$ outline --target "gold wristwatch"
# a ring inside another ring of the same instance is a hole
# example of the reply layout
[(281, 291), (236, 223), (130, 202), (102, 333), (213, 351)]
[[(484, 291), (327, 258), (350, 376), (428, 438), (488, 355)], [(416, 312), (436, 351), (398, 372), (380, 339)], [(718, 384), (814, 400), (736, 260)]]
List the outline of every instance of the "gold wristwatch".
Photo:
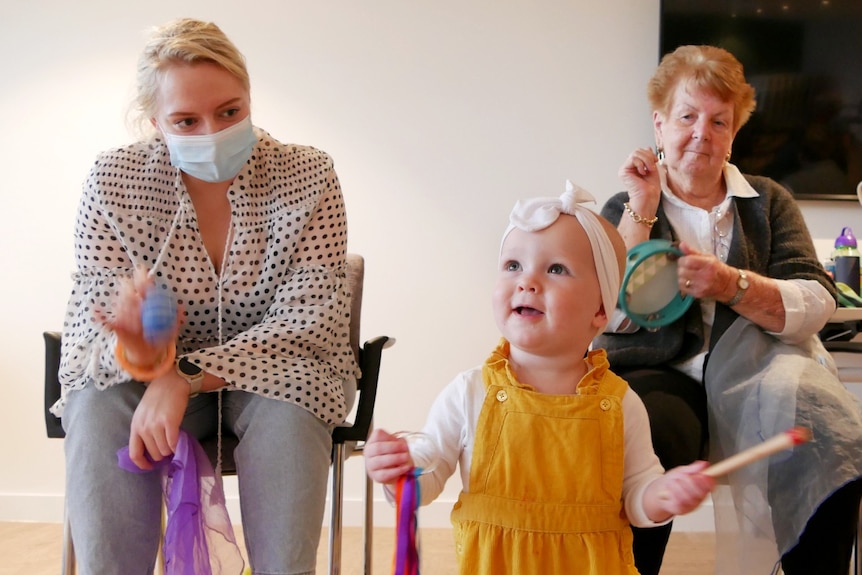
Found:
[(741, 269), (737, 269), (738, 274), (737, 285), (737, 291), (733, 298), (725, 304), (730, 308), (740, 302), (750, 285), (745, 271)]
[(199, 393), (204, 379), (204, 372), (201, 368), (184, 358), (179, 358), (176, 362), (176, 372), (181, 377), (190, 385), (189, 396), (192, 397)]

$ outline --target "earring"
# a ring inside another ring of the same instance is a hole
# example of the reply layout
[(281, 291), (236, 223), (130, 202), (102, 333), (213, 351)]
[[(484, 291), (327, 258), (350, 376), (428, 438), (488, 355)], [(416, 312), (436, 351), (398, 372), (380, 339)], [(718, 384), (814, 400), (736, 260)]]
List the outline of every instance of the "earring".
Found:
[(663, 148), (659, 147), (657, 147), (656, 152), (657, 159), (659, 164), (663, 163), (663, 162), (665, 158), (665, 154)]
[(732, 152), (733, 151), (729, 150), (728, 151), (725, 158), (725, 163), (727, 163), (729, 162), (731, 158)]

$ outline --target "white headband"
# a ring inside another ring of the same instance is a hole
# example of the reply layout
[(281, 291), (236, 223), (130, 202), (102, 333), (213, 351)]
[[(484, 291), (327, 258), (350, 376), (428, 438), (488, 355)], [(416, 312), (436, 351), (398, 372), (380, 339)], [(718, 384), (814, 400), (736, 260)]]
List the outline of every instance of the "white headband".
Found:
[(612, 242), (594, 212), (579, 204), (596, 201), (590, 193), (566, 180), (566, 192), (558, 198), (544, 197), (520, 200), (516, 203), (510, 215), (510, 222), (503, 235), (500, 246), (502, 251), (503, 243), (510, 232), (515, 228), (528, 232), (541, 231), (555, 222), (561, 213), (576, 217), (584, 230), (589, 240), (596, 269), (605, 313), (609, 318), (616, 307), (621, 280), (618, 261)]

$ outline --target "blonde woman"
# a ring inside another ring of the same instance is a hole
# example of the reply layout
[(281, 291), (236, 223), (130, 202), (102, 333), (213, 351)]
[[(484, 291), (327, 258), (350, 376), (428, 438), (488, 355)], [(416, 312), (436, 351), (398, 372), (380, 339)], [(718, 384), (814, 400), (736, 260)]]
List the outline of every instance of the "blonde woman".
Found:
[[(145, 470), (174, 453), (180, 428), (200, 437), (217, 433), (220, 421), (240, 439), (235, 453), (246, 543), (253, 573), (313, 573), (320, 533), (331, 449), (330, 428), (344, 419), (355, 383), (356, 368), (349, 343), (346, 267), (347, 221), (339, 183), (330, 157), (314, 148), (283, 144), (252, 124), (249, 79), (243, 56), (215, 24), (182, 18), (155, 29), (139, 60), (137, 108), (153, 134), (145, 140), (100, 154), (84, 185), (75, 230), (75, 253), (78, 267), (64, 325), (61, 371), (63, 397), (54, 408), (66, 429), (67, 495), (72, 533), (82, 574), (152, 573), (159, 538), (161, 488), (158, 473), (131, 474), (118, 468), (116, 451), (127, 444), (132, 461)], [(168, 342), (151, 342), (143, 337), (140, 312), (143, 293), (152, 283), (168, 289), (178, 301), (181, 310)]]

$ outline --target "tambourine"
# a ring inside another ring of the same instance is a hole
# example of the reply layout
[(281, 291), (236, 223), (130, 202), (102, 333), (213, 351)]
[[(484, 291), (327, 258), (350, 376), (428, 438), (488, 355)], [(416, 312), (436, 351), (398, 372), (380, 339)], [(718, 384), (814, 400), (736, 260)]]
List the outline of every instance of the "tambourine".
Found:
[(632, 321), (645, 328), (655, 328), (667, 325), (675, 321), (687, 311), (694, 299), (693, 296), (681, 294), (678, 287), (677, 258), (684, 254), (668, 240), (654, 239), (640, 243), (628, 251), (626, 262), (626, 269), (619, 296), (619, 306)]

